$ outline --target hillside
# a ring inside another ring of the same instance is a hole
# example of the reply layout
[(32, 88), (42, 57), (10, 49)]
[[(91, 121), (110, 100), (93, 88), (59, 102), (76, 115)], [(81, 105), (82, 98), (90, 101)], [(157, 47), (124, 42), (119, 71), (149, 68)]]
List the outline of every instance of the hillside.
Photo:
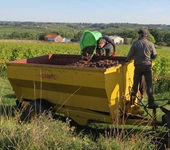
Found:
[(45, 22), (18, 22), (0, 21), (0, 39), (5, 39), (26, 40), (44, 40), (44, 36), (49, 33), (55, 33), (59, 34), (64, 37), (66, 37), (72, 39), (72, 41), (79, 41), (83, 31), (86, 30), (95, 30), (99, 31), (103, 34), (120, 36), (126, 39), (132, 38), (130, 39), (132, 39), (129, 44), (138, 38), (137, 31), (141, 28), (147, 28), (152, 36), (155, 38), (155, 44), (163, 46), (170, 46), (170, 25), (158, 24), (141, 24), (119, 23), (111, 23), (107, 24), (101, 23), (67, 23)]

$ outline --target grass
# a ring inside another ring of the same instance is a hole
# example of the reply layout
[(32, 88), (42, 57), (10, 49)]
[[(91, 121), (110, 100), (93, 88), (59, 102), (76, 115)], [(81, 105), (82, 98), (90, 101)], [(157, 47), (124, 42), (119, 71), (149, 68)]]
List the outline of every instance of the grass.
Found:
[[(34, 120), (30, 123), (26, 124), (18, 124), (17, 120), (17, 116), (13, 117), (14, 118), (8, 117), (10, 118), (1, 117), (0, 138), (0, 149), (12, 149), (19, 150), (26, 149), (30, 150), (34, 149), (38, 150), (55, 149), (69, 150), (67, 149), (76, 150), (87, 150), (85, 149), (92, 150), (109, 150), (113, 149), (118, 150), (122, 150), (124, 149), (129, 150), (134, 149), (151, 150), (161, 146), (154, 138), (159, 135), (158, 134), (146, 129), (135, 131), (134, 129), (130, 129), (130, 131), (126, 130), (122, 128), (119, 129), (119, 133), (115, 134), (117, 129), (110, 128), (106, 129), (106, 128), (102, 129), (86, 128), (77, 132), (75, 127), (69, 125), (69, 119), (64, 123), (58, 120), (53, 120), (50, 116), (48, 117), (41, 116), (40, 118)], [(97, 138), (93, 136), (98, 135)]]
[[(1, 100), (0, 103), (1, 107), (0, 116), (1, 120), (0, 125), (0, 149), (20, 150), (25, 149), (37, 149), (35, 150), (57, 149), (68, 150), (66, 149), (77, 150), (83, 149), (94, 150), (112, 150), (110, 149), (120, 150), (127, 149), (125, 150), (137, 149), (146, 150), (159, 149), (163, 149), (164, 147), (162, 143), (164, 139), (167, 135), (163, 128), (159, 128), (159, 132), (153, 132), (151, 126), (135, 126), (129, 125), (125, 126), (121, 126), (117, 124), (93, 123), (86, 127), (78, 126), (73, 126), (67, 117), (64, 122), (58, 119), (54, 119), (50, 116), (42, 116), (36, 120), (36, 118), (29, 123), (25, 123), (21, 124), (18, 123), (20, 113), (16, 111), (15, 106), (15, 96), (9, 83), (6, 76), (6, 73), (3, 71), (0, 78), (0, 96)], [(163, 138), (160, 140), (160, 133)]]
[(0, 80), (0, 104), (6, 105), (4, 104), (10, 105), (14, 105), (15, 103), (16, 97), (9, 82), (7, 78), (6, 73), (5, 71), (1, 71)]

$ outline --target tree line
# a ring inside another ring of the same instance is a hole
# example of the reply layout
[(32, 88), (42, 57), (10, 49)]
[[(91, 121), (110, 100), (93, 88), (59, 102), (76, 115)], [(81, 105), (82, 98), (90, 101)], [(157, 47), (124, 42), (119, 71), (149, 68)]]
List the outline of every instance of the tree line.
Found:
[(164, 46), (170, 46), (170, 26), (168, 25), (142, 25), (138, 24), (120, 23), (112, 23), (108, 24), (98, 23), (97, 24), (93, 23), (50, 23), (28, 22), (4, 22), (0, 21), (0, 27), (2, 27), (6, 30), (8, 30), (8, 28), (12, 28), (11, 32), (0, 34), (0, 39), (6, 39), (27, 40), (44, 40), (44, 35), (53, 33), (58, 34), (64, 37), (72, 39), (72, 41), (79, 41), (84, 30), (96, 30), (102, 33), (103, 34), (120, 36), (125, 39), (125, 44), (130, 44), (135, 40), (139, 37), (138, 36), (137, 32), (140, 28), (144, 28), (148, 29), (149, 33), (148, 39), (157, 45)]

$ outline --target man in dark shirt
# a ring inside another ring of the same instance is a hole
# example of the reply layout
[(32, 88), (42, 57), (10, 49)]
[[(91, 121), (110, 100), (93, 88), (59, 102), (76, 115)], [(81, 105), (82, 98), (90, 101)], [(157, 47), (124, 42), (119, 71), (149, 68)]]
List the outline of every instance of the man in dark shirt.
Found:
[(129, 61), (134, 58), (134, 64), (135, 68), (134, 75), (134, 81), (131, 95), (133, 98), (136, 97), (136, 94), (138, 90), (138, 86), (141, 80), (142, 76), (143, 75), (144, 75), (146, 83), (147, 88), (146, 92), (148, 96), (148, 108), (156, 108), (159, 106), (154, 102), (153, 91), (152, 72), (152, 59), (155, 59), (157, 55), (157, 54), (156, 50), (154, 46), (151, 42), (147, 40), (147, 34), (148, 34), (147, 30), (141, 29), (143, 30), (139, 30), (138, 35), (139, 33), (139, 39), (133, 43), (127, 56), (127, 59), (125, 60)]
[(97, 47), (96, 54), (100, 56), (114, 56), (112, 57), (116, 56), (116, 45), (114, 41), (114, 40), (111, 39), (108, 35), (104, 35), (104, 36), (98, 39), (97, 43)]

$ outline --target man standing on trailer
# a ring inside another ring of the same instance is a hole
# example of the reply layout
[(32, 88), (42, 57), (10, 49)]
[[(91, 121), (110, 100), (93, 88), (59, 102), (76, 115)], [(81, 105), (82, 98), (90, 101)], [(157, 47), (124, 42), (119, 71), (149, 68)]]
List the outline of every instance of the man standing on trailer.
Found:
[(144, 29), (142, 29), (138, 31), (139, 36), (138, 40), (133, 43), (127, 56), (126, 62), (127, 61), (129, 61), (134, 58), (134, 64), (135, 68), (134, 73), (134, 81), (131, 94), (131, 101), (133, 102), (136, 97), (137, 91), (138, 91), (138, 87), (142, 77), (142, 75), (144, 75), (146, 83), (146, 91), (148, 98), (148, 108), (155, 109), (153, 108), (158, 108), (158, 105), (154, 102), (153, 91), (152, 71), (152, 59), (154, 59), (157, 57), (157, 53), (153, 43), (152, 43), (147, 39), (148, 31)]

